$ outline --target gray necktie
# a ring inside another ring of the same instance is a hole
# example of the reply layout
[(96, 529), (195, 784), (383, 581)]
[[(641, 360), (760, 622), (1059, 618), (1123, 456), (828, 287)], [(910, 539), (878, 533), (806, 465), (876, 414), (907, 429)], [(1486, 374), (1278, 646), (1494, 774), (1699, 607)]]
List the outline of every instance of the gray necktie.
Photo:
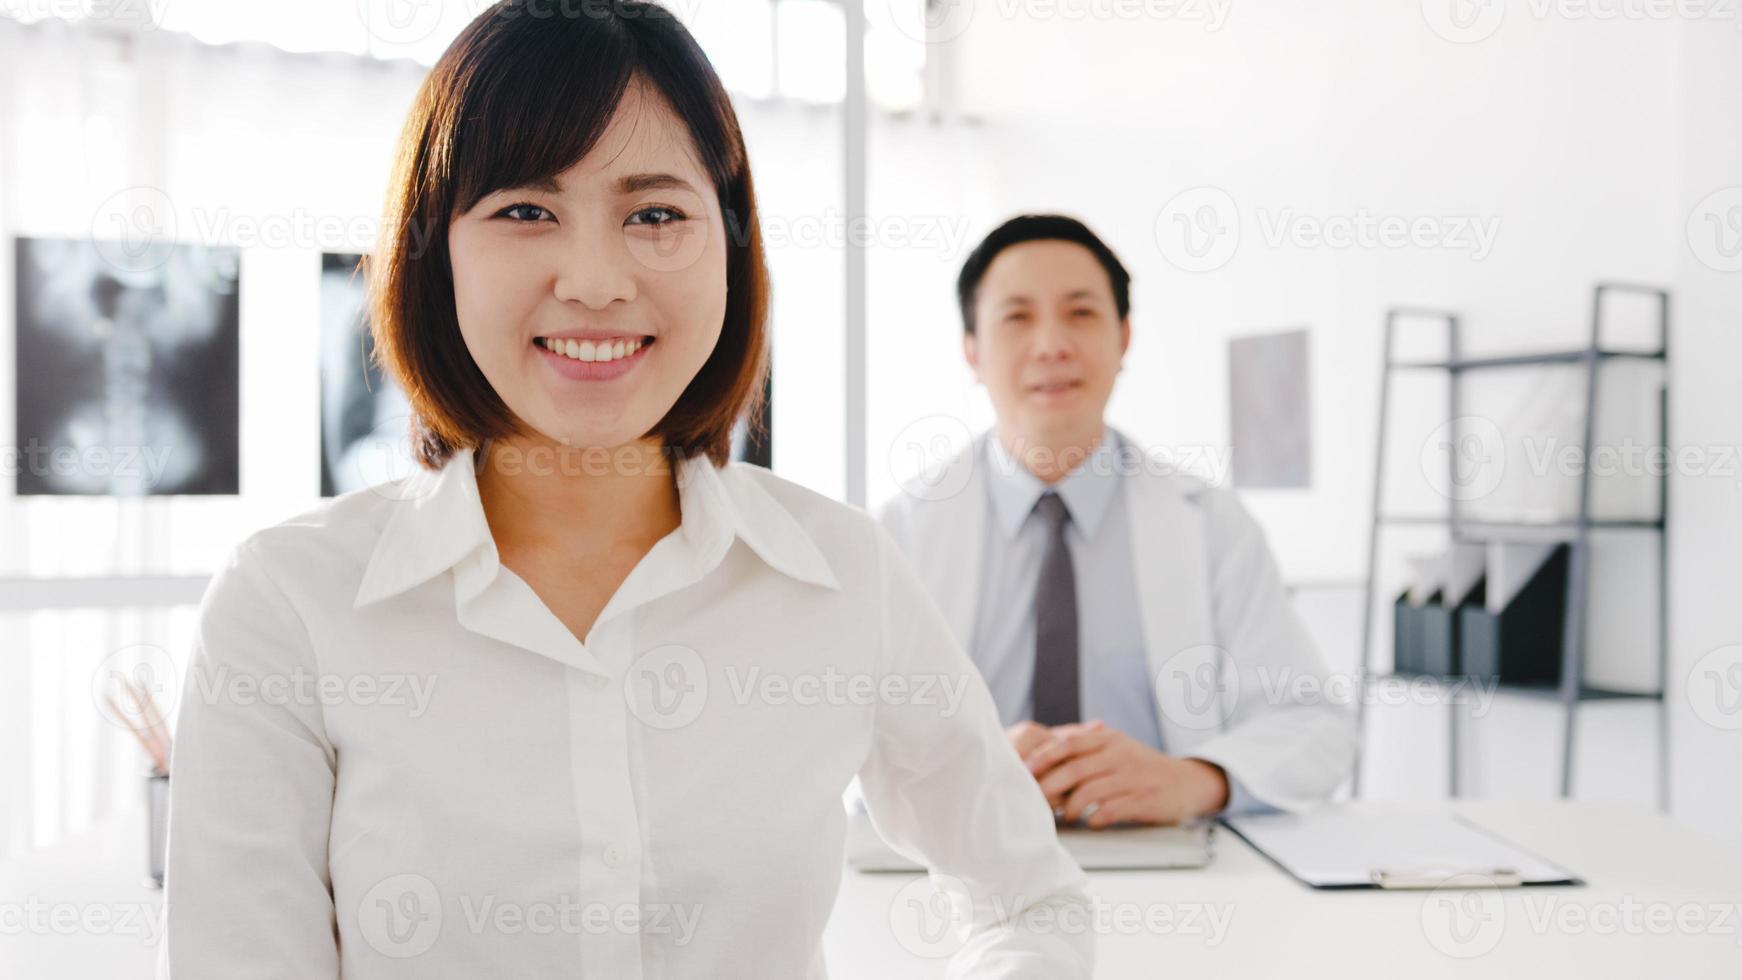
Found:
[(1034, 722), (1048, 726), (1078, 722), (1081, 714), (1079, 695), (1078, 616), (1073, 563), (1064, 537), (1069, 515), (1062, 499), (1051, 490), (1040, 497), (1035, 508), (1047, 527), (1047, 542), (1039, 573), (1034, 605), (1036, 632), (1035, 665), (1033, 683)]

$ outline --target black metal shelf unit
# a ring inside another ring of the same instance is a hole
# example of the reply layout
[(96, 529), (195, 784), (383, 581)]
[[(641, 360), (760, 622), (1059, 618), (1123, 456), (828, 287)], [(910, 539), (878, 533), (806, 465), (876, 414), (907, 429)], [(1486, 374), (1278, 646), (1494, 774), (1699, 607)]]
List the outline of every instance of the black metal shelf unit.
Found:
[[(1669, 294), (1661, 288), (1623, 283), (1600, 283), (1594, 289), (1589, 346), (1578, 349), (1503, 356), (1468, 358), (1460, 356), (1458, 316), (1446, 311), (1399, 307), (1386, 313), (1372, 520), (1366, 583), (1360, 674), (1363, 687), (1372, 680), (1404, 675), (1372, 672), (1380, 542), (1385, 527), (1399, 525), (1446, 526), (1454, 541), (1527, 540), (1564, 542), (1571, 548), (1558, 686), (1502, 685), (1505, 693), (1555, 701), (1565, 707), (1559, 793), (1571, 796), (1576, 710), (1580, 703), (1597, 700), (1644, 700), (1657, 702), (1659, 807), (1668, 810), (1668, 724), (1664, 696), (1667, 660), (1667, 466), (1660, 476), (1659, 514), (1654, 519), (1602, 520), (1591, 516), (1592, 471), (1589, 464), (1594, 438), (1600, 364), (1617, 359), (1668, 360)], [(1396, 515), (1385, 512), (1383, 496), (1391, 385), (1394, 372), (1435, 370), (1449, 373), (1447, 406), (1454, 445), (1461, 414), (1458, 377), (1469, 372), (1554, 364), (1582, 364), (1586, 373), (1577, 514), (1571, 520), (1554, 522), (1471, 520), (1460, 515), (1457, 498), (1449, 493), (1446, 515)], [(1655, 533), (1658, 555), (1657, 691), (1652, 693), (1617, 691), (1586, 685), (1584, 678), (1591, 531), (1609, 529), (1643, 529)], [(1602, 348), (1604, 297), (1613, 293), (1643, 294), (1656, 300), (1658, 348), (1641, 351)], [(1447, 332), (1446, 360), (1402, 361), (1394, 359), (1396, 326), (1402, 317), (1442, 320)], [(1458, 704), (1448, 700), (1448, 791), (1453, 798), (1459, 795), (1460, 712)], [(1357, 698), (1359, 744), (1354, 781), (1354, 795), (1361, 796), (1361, 758), (1366, 736), (1366, 697)], [(1669, 447), (1667, 374), (1659, 405), (1659, 437), (1661, 446)]]

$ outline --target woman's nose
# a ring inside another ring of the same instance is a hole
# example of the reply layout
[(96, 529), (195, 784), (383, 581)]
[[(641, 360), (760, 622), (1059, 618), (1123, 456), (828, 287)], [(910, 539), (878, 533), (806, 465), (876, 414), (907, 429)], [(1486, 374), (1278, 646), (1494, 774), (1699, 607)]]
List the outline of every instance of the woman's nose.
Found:
[(637, 289), (636, 263), (620, 233), (615, 235), (577, 235), (562, 249), (554, 290), (556, 297), (565, 302), (578, 302), (594, 310), (602, 310), (617, 301), (629, 302), (635, 298)]

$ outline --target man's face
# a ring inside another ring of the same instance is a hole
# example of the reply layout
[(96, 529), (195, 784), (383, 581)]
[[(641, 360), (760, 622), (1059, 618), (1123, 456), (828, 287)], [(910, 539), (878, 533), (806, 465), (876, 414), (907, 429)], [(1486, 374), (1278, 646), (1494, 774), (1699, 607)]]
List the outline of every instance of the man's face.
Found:
[(1000, 432), (1029, 444), (1049, 444), (1100, 433), (1105, 408), (1130, 340), (1129, 321), (1119, 317), (1108, 275), (1088, 249), (1072, 242), (1039, 239), (1006, 248), (997, 255), (979, 285), (974, 307), (976, 330), (964, 338), (964, 352), (979, 381), (986, 386), (998, 416)]

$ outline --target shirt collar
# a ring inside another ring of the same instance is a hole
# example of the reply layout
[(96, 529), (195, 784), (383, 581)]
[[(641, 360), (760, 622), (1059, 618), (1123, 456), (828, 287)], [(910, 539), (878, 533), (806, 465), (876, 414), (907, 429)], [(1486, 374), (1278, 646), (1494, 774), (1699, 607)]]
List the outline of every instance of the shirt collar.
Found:
[[(391, 497), (390, 510), (355, 597), (354, 607), (358, 608), (405, 591), (455, 567), (462, 569), (461, 592), (476, 595), (500, 568), (499, 556), (483, 510), (477, 484), (477, 450), (469, 448), (456, 452), (439, 471), (420, 470), (402, 482), (378, 486), (375, 491)], [(734, 538), (743, 541), (768, 566), (794, 579), (836, 590), (840, 587), (826, 559), (802, 525), (742, 463), (718, 470), (704, 453), (679, 461), (676, 476), (681, 511), (680, 538), (703, 572), (720, 563)]]
[(1071, 519), (1086, 540), (1092, 537), (1120, 488), (1115, 464), (1121, 445), (1119, 433), (1105, 426), (1102, 440), (1095, 451), (1058, 482), (1050, 487), (1018, 462), (1005, 448), (994, 431), (987, 433), (988, 484), (996, 522), (1007, 538), (1014, 539), (1041, 495), (1049, 489), (1055, 490), (1063, 499)]

